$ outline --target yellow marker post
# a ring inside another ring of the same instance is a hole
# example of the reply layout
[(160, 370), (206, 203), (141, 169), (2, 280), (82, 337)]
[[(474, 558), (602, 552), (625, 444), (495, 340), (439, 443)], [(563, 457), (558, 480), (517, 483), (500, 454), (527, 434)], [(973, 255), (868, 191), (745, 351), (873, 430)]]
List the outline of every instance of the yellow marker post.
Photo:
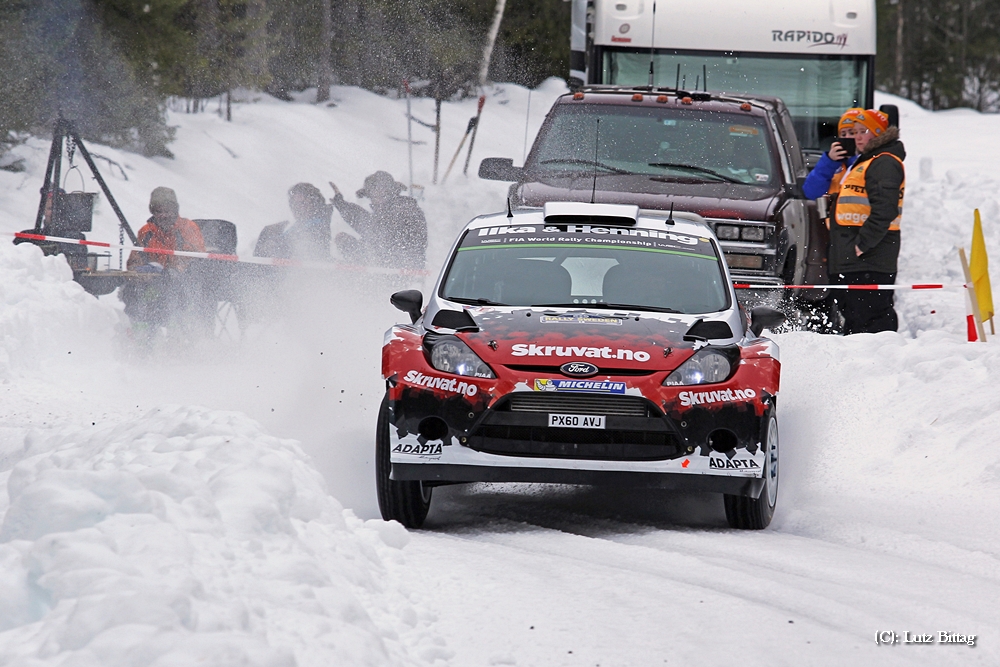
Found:
[(988, 265), (988, 259), (979, 210), (974, 210), (974, 224), (971, 251), (969, 259), (969, 278), (975, 289), (975, 293), (978, 298), (978, 308), (981, 321), (990, 320), (991, 328), (991, 334), (995, 334), (993, 319), (995, 312), (992, 296)]

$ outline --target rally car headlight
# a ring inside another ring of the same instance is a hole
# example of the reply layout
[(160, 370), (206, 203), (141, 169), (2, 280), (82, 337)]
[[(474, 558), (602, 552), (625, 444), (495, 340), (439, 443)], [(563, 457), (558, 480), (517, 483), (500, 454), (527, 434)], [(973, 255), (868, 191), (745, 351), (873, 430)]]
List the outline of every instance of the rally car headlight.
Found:
[(435, 341), (431, 350), (431, 365), (438, 370), (457, 375), (484, 378), (495, 378), (494, 372), (463, 342), (454, 336), (446, 336)]
[(713, 347), (703, 348), (671, 373), (663, 382), (663, 386), (711, 384), (725, 381), (732, 375), (739, 361), (739, 350), (735, 345), (725, 347)]

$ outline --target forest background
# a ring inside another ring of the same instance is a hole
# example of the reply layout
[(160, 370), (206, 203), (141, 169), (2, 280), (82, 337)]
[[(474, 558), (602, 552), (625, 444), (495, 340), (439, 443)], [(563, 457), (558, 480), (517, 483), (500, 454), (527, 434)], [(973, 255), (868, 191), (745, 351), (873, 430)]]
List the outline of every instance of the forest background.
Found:
[[(280, 98), (316, 86), (318, 102), (324, 102), (331, 84), (355, 85), (386, 94), (398, 94), (404, 78), (414, 83), (414, 93), (444, 100), (477, 94), (482, 53), (497, 1), (493, 0), (4, 0), (0, 5), (0, 152), (32, 133), (44, 135), (59, 111), (74, 119), (83, 137), (150, 155), (170, 155), (171, 128), (164, 122), (167, 101), (181, 102), (188, 111), (203, 111), (206, 101), (240, 89), (263, 90)], [(963, 106), (987, 112), (1000, 112), (1000, 3), (996, 0), (877, 0), (879, 28), (875, 83), (879, 89), (901, 95), (933, 110)], [(570, 3), (563, 0), (508, 0), (487, 78), (534, 87), (548, 76), (568, 77), (569, 61)]]

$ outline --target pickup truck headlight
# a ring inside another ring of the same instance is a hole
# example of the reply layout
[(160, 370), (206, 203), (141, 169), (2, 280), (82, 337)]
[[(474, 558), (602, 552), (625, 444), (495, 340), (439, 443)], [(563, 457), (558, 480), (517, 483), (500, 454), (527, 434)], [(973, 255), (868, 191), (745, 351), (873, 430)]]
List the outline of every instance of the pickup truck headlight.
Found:
[(721, 240), (739, 240), (740, 236), (740, 227), (733, 225), (717, 225), (716, 232), (717, 237)]
[(445, 336), (434, 341), (430, 356), (432, 367), (440, 371), (456, 375), (483, 378), (495, 378), (494, 374), (484, 361), (470, 348), (458, 338), (453, 336)]
[(725, 347), (707, 347), (697, 352), (669, 375), (663, 382), (663, 386), (675, 386), (709, 384), (724, 382), (732, 376), (739, 362), (739, 350), (735, 345)]

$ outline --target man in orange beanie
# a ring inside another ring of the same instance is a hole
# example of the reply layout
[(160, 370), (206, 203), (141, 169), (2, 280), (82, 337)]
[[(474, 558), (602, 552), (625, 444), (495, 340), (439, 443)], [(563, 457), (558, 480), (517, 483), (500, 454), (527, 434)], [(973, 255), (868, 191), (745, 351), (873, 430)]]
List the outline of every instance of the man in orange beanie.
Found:
[[(894, 284), (897, 271), (900, 245), (900, 226), (905, 186), (905, 171), (903, 163), (906, 154), (896, 126), (889, 126), (888, 117), (880, 111), (866, 110), (854, 116), (855, 142), (860, 155), (855, 163), (843, 176), (839, 195), (831, 217), (829, 267), (831, 275), (844, 284)], [(845, 320), (845, 334), (898, 330), (898, 319), (893, 307), (893, 291), (850, 290), (838, 295), (837, 301)]]

